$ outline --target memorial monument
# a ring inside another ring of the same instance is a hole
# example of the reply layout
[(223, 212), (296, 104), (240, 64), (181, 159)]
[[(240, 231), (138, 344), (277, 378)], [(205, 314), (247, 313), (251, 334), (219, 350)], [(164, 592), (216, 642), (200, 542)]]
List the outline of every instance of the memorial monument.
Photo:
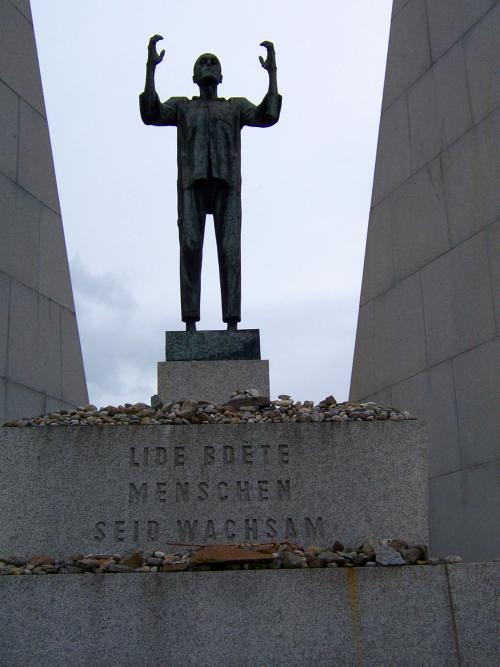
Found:
[[(261, 43), (267, 52), (266, 60), (260, 55), (260, 63), (268, 73), (269, 80), (268, 91), (260, 104), (256, 105), (243, 98), (218, 98), (217, 89), (222, 82), (221, 64), (214, 54), (204, 53), (194, 63), (193, 80), (199, 87), (200, 95), (190, 100), (185, 97), (172, 97), (161, 103), (155, 88), (155, 70), (164, 57), (165, 51), (157, 52), (157, 43), (164, 38), (155, 34), (149, 40), (145, 87), (140, 97), (140, 111), (143, 122), (148, 125), (177, 127), (178, 197), (178, 221), (180, 252), (180, 284), (182, 319), (186, 326), (187, 336), (177, 332), (166, 332), (166, 361), (158, 363), (158, 393), (163, 399), (183, 397), (209, 399), (218, 403), (228, 399), (232, 391), (250, 386), (264, 396), (269, 396), (269, 376), (268, 363), (260, 358), (260, 337), (258, 329), (238, 331), (241, 313), (241, 131), (243, 127), (270, 127), (279, 120), (282, 99), (277, 89), (277, 71), (274, 46), (269, 40)], [(218, 257), (223, 321), (227, 324), (227, 334), (211, 330), (196, 333), (196, 324), (200, 319), (201, 271), (206, 214), (213, 214)]]
[[(218, 404), (214, 399), (183, 393), (170, 400), (156, 395), (151, 405), (86, 406), (8, 422), (0, 431), (0, 508), (0, 593), (4, 614), (0, 628), (0, 657), (9, 667), (87, 665), (280, 665), (495, 664), (494, 564), (464, 564), (459, 557), (429, 558), (427, 547), (426, 424), (399, 410), (370, 403), (338, 402), (330, 395), (318, 404), (281, 395), (276, 401), (249, 389)], [(239, 289), (227, 297), (225, 316), (230, 331), (197, 332), (189, 300), (182, 303), (187, 331), (167, 333), (167, 354), (178, 358), (196, 354), (187, 367), (194, 378), (209, 372), (223, 373), (221, 364), (243, 364), (257, 354), (256, 337), (238, 329), (235, 312), (228, 304), (239, 300)], [(198, 224), (197, 261), (201, 261), (203, 220), (212, 199), (236, 206), (237, 193), (226, 183), (215, 183), (214, 161), (206, 174), (179, 197), (183, 226)], [(197, 61), (194, 77), (213, 91), (220, 77), (218, 61), (207, 53)], [(186, 102), (167, 103), (166, 118), (172, 104), (188, 127), (202, 128), (206, 113)], [(150, 42), (149, 84), (157, 62), (156, 35)], [(232, 259), (239, 258), (239, 224), (229, 246)], [(239, 114), (252, 108), (242, 100), (226, 103)], [(274, 57), (271, 43), (265, 43), (272, 86)], [(172, 391), (188, 392), (188, 382), (175, 384)], [(157, 97), (150, 95), (149, 112), (154, 111)], [(240, 133), (233, 117), (227, 125)], [(185, 272), (192, 269), (188, 253)]]

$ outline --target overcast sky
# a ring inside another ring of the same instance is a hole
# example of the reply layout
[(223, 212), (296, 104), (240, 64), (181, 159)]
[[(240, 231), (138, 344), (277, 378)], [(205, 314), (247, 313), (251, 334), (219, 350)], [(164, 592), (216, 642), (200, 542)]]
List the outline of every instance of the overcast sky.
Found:
[[(156, 362), (164, 359), (164, 330), (184, 329), (180, 319), (176, 198), (176, 129), (143, 126), (138, 112), (138, 93), (143, 89), (147, 41), (153, 33), (163, 34), (166, 56), (156, 72), (157, 90), (162, 100), (174, 95), (196, 96), (198, 89), (192, 82), (192, 66), (199, 53), (213, 52), (221, 59), (224, 81), (218, 92), (222, 97), (243, 96), (258, 104), (267, 90), (267, 75), (257, 59), (266, 52), (258, 43), (266, 39), (275, 43), (283, 105), (280, 123), (270, 128), (244, 128), (242, 136), (243, 216), (242, 251), (242, 328), (260, 328), (262, 357), (270, 360), (271, 394), (288, 393), (297, 399), (320, 400), (332, 392), (339, 401), (348, 397), (392, 0), (268, 0), (264, 3), (241, 3), (228, 0), (168, 2), (164, 0), (31, 0), (43, 83), (85, 365), (91, 401), (101, 404), (146, 400), (156, 391)], [(225, 328), (221, 320), (217, 262), (212, 220), (208, 217), (204, 256), (200, 329)]]

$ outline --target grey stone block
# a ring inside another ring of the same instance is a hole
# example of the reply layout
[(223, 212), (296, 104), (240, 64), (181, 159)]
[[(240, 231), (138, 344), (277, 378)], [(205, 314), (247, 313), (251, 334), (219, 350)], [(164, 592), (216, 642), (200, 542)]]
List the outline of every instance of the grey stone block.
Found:
[(6, 380), (2, 377), (0, 377), (0, 424), (3, 423), (6, 418)]
[[(270, 665), (274, 667), (313, 664), (322, 667), (334, 665), (458, 665), (457, 644), (465, 665), (493, 665), (497, 643), (493, 613), (484, 626), (480, 622), (486, 611), (494, 610), (494, 591), (490, 584), (499, 567), (495, 564), (449, 566), (450, 589), (458, 608), (452, 611), (449, 602), (445, 566), (374, 569), (341, 569), (254, 571), (137, 575), (0, 577), (0, 589), (5, 610), (0, 648), (9, 667), (23, 667), (28, 664), (48, 664), (57, 667), (98, 665), (108, 667), (122, 665), (152, 667), (157, 664), (196, 666)], [(12, 641), (21, 628), (30, 627), (30, 641)], [(457, 620), (457, 637), (453, 636), (453, 620)], [(464, 602), (475, 593), (475, 598), (468, 607)]]
[(30, 0), (10, 0), (18, 9), (28, 20), (32, 22), (32, 16), (30, 4)]
[(500, 105), (500, 41), (498, 37), (500, 33), (500, 5), (497, 4), (480, 22), (477, 26), (465, 36), (464, 41), (468, 75), (474, 119), (476, 123), (480, 121)]
[(163, 400), (178, 399), (205, 400), (216, 403), (225, 403), (235, 390), (256, 389), (264, 396), (270, 396), (269, 377), (269, 362), (265, 360), (239, 361), (198, 361), (162, 362), (158, 363), (158, 393)]
[(0, 553), (51, 553), (58, 557), (79, 551), (87, 553), (162, 548), (167, 540), (193, 544), (220, 542), (265, 542), (288, 539), (300, 543), (330, 545), (336, 538), (354, 546), (367, 535), (400, 536), (417, 543), (427, 543), (427, 472), (425, 426), (419, 421), (398, 422), (289, 424), (191, 425), (181, 426), (0, 429), (0, 450), (2, 454), (2, 483), (0, 487)]
[(15, 418), (31, 417), (36, 416), (44, 411), (44, 397), (42, 393), (16, 383), (7, 379), (5, 383), (6, 398), (5, 399), (5, 414), (2, 421)]
[(487, 242), (489, 258), (491, 281), (491, 287), (496, 320), (496, 328), (498, 333), (500, 333), (500, 254), (497, 249), (500, 248), (500, 220), (487, 228)]
[(39, 291), (74, 313), (75, 308), (73, 298), (72, 288), (61, 216), (48, 208), (42, 205), (40, 219), (40, 251), (39, 274)]
[(55, 211), (59, 211), (59, 203), (47, 121), (43, 115), (21, 100), (20, 105), (19, 133), (18, 180), (19, 184), (44, 203)]
[(60, 397), (62, 393), (61, 337), (61, 322), (60, 307), (52, 301), (40, 295), (38, 303), (38, 311), (39, 333), (41, 343), (39, 352), (40, 374), (40, 380), (43, 393)]
[(71, 411), (76, 407), (75, 404), (69, 404), (56, 398), (50, 396), (46, 396), (45, 408), (47, 413), (52, 412), (56, 412), (62, 410)]
[(395, 16), (402, 8), (408, 4), (411, 0), (393, 0), (392, 15), (392, 17), (396, 17)]
[[(453, 622), (449, 607), (449, 595), (446, 577), (441, 567), (431, 568), (414, 567), (410, 568), (396, 568), (390, 572), (380, 569), (374, 571), (362, 569), (356, 572), (359, 589), (359, 604), (364, 649), (362, 659), (356, 664), (375, 665), (446, 665), (457, 664), (454, 642)], [(418, 604), (426, 613), (403, 613), (410, 600), (418, 600)], [(387, 646), (398, 646), (402, 653), (389, 660), (382, 660)]]
[(475, 236), (434, 261), (422, 270), (422, 284), (428, 356), (430, 364), (438, 363), (485, 341), (495, 336), (495, 324), (490, 283), (486, 237), (485, 233)]
[(498, 406), (500, 406), (500, 334), (486, 343), (460, 355), (453, 360), (453, 365), (463, 465), (468, 466), (477, 465), (500, 456), (500, 422), (498, 418)]
[(468, 564), (458, 564), (447, 568), (451, 600), (453, 608), (462, 665), (493, 665), (497, 662), (500, 648), (498, 634), (498, 612), (497, 608), (500, 567), (499, 563), (472, 563)]
[(9, 1), (0, 3), (0, 43), (2, 47), (0, 51), (0, 77), (11, 88), (18, 93), (39, 111), (45, 113), (44, 103), (33, 28), (31, 22)]
[(360, 303), (363, 304), (390, 288), (394, 281), (394, 271), (392, 249), (391, 220), (391, 213), (390, 198), (387, 198), (371, 210), (369, 223), (363, 274), (367, 277), (362, 286)]
[(39, 249), (39, 240), (40, 230), (39, 226), (40, 206), (39, 202), (9, 179), (0, 174), (0, 237), (3, 241), (0, 245), (0, 269), (17, 280), (34, 289), (38, 288)]
[(13, 280), (11, 284), (9, 319), (9, 332), (7, 354), (7, 377), (16, 382), (37, 391), (41, 390), (40, 360), (39, 353), (38, 296), (36, 292)]
[(380, 124), (372, 201), (372, 206), (376, 206), (380, 200), (391, 192), (399, 185), (408, 179), (411, 173), (407, 99), (405, 94), (383, 112)]
[(416, 171), (465, 133), (473, 125), (462, 44), (460, 41), (430, 69), (423, 76), (408, 93), (412, 171)]
[(260, 360), (260, 333), (258, 329), (241, 329), (236, 331), (218, 330), (209, 330), (192, 332), (182, 331), (166, 331), (166, 361), (181, 361)]
[(404, 278), (449, 249), (449, 239), (445, 200), (439, 160), (435, 160), (422, 169), (391, 195), (392, 223), (392, 233), (394, 268), (396, 279)]
[(392, 21), (389, 42), (389, 53), (396, 52), (399, 58), (389, 58), (387, 64), (382, 108), (386, 109), (418, 79), (430, 66), (431, 62), (430, 49), (428, 35), (425, 0), (413, 0), (405, 5), (394, 17)]
[(9, 312), (10, 292), (10, 278), (5, 274), (0, 272), (0, 376), (4, 376), (6, 372), (8, 335)]
[(360, 399), (372, 393), (375, 389), (374, 356), (374, 324), (373, 313), (374, 309), (373, 300), (360, 307), (357, 326), (354, 357), (350, 388), (350, 397), (354, 400)]
[(470, 561), (489, 560), (496, 558), (500, 552), (500, 537), (498, 529), (498, 516), (500, 504), (500, 488), (498, 482), (500, 475), (500, 459), (479, 466), (461, 470), (448, 474), (429, 479), (429, 495), (430, 541), (432, 553), (444, 555), (454, 553)]
[(435, 61), (459, 39), (496, 4), (497, 0), (428, 0), (427, 7), (432, 55)]
[(76, 317), (74, 313), (62, 307), (61, 312), (61, 346), (62, 380), (62, 394), (61, 399), (68, 404), (77, 405), (84, 405), (88, 403), (88, 396), (81, 348)]
[(442, 159), (450, 225), (452, 243), (457, 244), (496, 220), (500, 218), (500, 198), (498, 194), (498, 175), (500, 171), (500, 108), (478, 126), (469, 132), (464, 137), (443, 153)]
[(458, 427), (452, 362), (448, 361), (430, 368), (423, 372), (398, 384), (392, 386), (391, 404), (410, 411), (412, 416), (426, 419), (428, 424), (429, 444), (429, 473), (431, 477), (459, 469), (462, 463)]
[(397, 284), (388, 292), (374, 300), (374, 368), (376, 389), (380, 389), (400, 381), (421, 371), (426, 367), (426, 351), (425, 336), (422, 307), (422, 299), (419, 274), (415, 274)]
[(0, 108), (2, 116), (2, 122), (0, 126), (0, 172), (14, 180), (16, 179), (17, 169), (17, 148), (18, 126), (18, 109), (19, 99), (17, 95), (0, 80)]

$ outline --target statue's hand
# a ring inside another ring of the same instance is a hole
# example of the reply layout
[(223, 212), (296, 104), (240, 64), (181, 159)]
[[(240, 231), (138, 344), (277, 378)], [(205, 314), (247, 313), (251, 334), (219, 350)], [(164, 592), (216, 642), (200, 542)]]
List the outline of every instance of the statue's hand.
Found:
[(260, 45), (266, 48), (267, 54), (265, 61), (262, 56), (259, 56), (259, 60), (263, 68), (269, 72), (276, 70), (276, 62), (274, 44), (269, 41), (263, 41)]
[(165, 50), (163, 50), (158, 55), (156, 47), (157, 42), (163, 39), (161, 35), (156, 34), (150, 38), (148, 46), (148, 59), (147, 64), (156, 67), (160, 63), (161, 63), (165, 54)]

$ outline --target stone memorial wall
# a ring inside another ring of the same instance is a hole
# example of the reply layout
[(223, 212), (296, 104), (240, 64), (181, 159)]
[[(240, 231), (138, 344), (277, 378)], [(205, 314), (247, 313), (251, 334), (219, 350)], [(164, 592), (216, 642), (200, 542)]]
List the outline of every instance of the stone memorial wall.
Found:
[(403, 538), (414, 543), (427, 544), (427, 502), (425, 425), (412, 420), (397, 422), (327, 424), (266, 424), (172, 426), (35, 428), (1, 429), (0, 434), (3, 473), (0, 500), (3, 510), (0, 522), (0, 552), (24, 556), (46, 552), (58, 557), (79, 551), (109, 553), (131, 549), (155, 550), (170, 542), (178, 545), (221, 543), (269, 543), (287, 541), (299, 544), (331, 545), (338, 538), (356, 546), (368, 535)]

